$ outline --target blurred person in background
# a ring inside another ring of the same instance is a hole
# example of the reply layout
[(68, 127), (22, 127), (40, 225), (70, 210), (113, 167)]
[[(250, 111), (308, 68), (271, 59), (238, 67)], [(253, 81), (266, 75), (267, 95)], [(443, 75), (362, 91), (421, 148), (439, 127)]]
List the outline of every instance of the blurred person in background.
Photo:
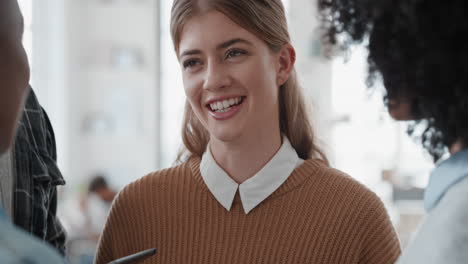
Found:
[(468, 263), (468, 94), (468, 51), (462, 38), (468, 34), (468, 2), (461, 0), (443, 2), (434, 0), (318, 0), (325, 31), (325, 41), (329, 48), (339, 47), (346, 50), (354, 44), (365, 43), (368, 49), (369, 75), (370, 85), (377, 78), (382, 78), (387, 93), (385, 99), (390, 114), (395, 120), (414, 121), (409, 127), (408, 132), (421, 142), (422, 146), (431, 154), (437, 166), (432, 172), (425, 192), (424, 203), (427, 215), (411, 243), (399, 259), (399, 263), (449, 264)]
[[(44, 240), (48, 242), (63, 254), (64, 234), (55, 218), (56, 198), (50, 192), (57, 182), (47, 181), (50, 179), (48, 171), (50, 161), (44, 162), (34, 162), (29, 158), (40, 155), (52, 159), (47, 155), (49, 148), (45, 142), (51, 143), (53, 139), (38, 131), (45, 125), (46, 120), (41, 119), (39, 124), (37, 119), (29, 118), (25, 112), (36, 106), (34, 94), (28, 93), (29, 67), (26, 54), (22, 45), (23, 19), (16, 0), (1, 0), (0, 5), (0, 199), (0, 263), (63, 263), (63, 259), (59, 256), (57, 251), (45, 244)], [(47, 174), (34, 174), (28, 170), (36, 171), (38, 166), (45, 170)], [(22, 114), (18, 130), (19, 136), (15, 135), (18, 120)], [(28, 142), (24, 137), (35, 141), (33, 146), (25, 146), (34, 142)], [(27, 95), (26, 109), (21, 113)], [(22, 230), (14, 226), (13, 222), (24, 229)], [(9, 150), (15, 140), (13, 149)]]
[(147, 263), (394, 263), (400, 253), (399, 241), (382, 202), (374, 193), (345, 174), (329, 167), (327, 159), (318, 146), (294, 68), (296, 53), (290, 41), (282, 0), (261, 1), (257, 0), (175, 0), (172, 8), (171, 29), (174, 46), (181, 67), (186, 97), (186, 104), (182, 135), (185, 149), (180, 154), (181, 165), (152, 173), (125, 187), (114, 202), (99, 244), (96, 263), (103, 264), (120, 257), (150, 248), (157, 247), (158, 253)]
[(91, 239), (97, 242), (105, 224), (107, 216), (111, 206), (113, 200), (117, 193), (109, 187), (108, 183), (105, 177), (99, 174), (93, 177), (90, 182), (88, 188), (88, 195), (86, 199), (85, 209), (85, 213), (87, 221), (87, 226), (90, 233)]
[(90, 180), (86, 182), (86, 190), (79, 193), (80, 197), (77, 201), (78, 208), (69, 203), (68, 209), (63, 216), (64, 222), (69, 224), (70, 234), (67, 243), (67, 256), (72, 263), (89, 264), (93, 263), (97, 245), (113, 200), (116, 194), (110, 187), (104, 175), (102, 174), (95, 174)]

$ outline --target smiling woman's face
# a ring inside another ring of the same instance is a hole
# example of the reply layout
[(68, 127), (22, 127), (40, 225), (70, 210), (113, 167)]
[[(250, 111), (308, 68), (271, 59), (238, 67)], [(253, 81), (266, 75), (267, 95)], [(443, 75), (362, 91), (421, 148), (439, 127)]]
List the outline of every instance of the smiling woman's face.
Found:
[(178, 55), (182, 71), (184, 86), (187, 98), (195, 114), (209, 133), (211, 137), (221, 141), (234, 141), (244, 137), (256, 137), (279, 130), (278, 93), (278, 87), (285, 81), (279, 73), (281, 71), (280, 54), (272, 52), (265, 42), (235, 23), (223, 14), (216, 11), (211, 11), (194, 17), (187, 22), (182, 31), (178, 51)]

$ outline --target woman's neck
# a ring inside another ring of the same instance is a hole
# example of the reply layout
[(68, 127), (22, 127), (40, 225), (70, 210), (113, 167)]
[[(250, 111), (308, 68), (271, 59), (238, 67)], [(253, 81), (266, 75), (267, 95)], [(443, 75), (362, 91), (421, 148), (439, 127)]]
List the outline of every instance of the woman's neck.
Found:
[(246, 139), (240, 139), (235, 142), (224, 142), (213, 138), (210, 142), (210, 149), (212, 154), (218, 165), (222, 167), (234, 181), (240, 184), (253, 176), (265, 166), (277, 152), (281, 146), (282, 142), (281, 134), (279, 131), (276, 133), (270, 133), (268, 135), (257, 137), (250, 137)]

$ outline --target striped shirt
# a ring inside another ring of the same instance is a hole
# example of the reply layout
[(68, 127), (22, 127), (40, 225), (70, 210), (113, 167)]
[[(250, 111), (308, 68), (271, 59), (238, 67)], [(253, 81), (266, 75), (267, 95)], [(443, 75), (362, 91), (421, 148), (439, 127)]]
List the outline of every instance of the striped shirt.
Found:
[(19, 227), (41, 239), (46, 241), (63, 254), (65, 254), (65, 247), (66, 233), (56, 215), (57, 207), (57, 186), (66, 184), (56, 163), (56, 152), (55, 139), (52, 127), (46, 113), (39, 103), (33, 91), (31, 90), (27, 99), (21, 120), (19, 122), (16, 139), (12, 153), (14, 164), (13, 215), (13, 222)]

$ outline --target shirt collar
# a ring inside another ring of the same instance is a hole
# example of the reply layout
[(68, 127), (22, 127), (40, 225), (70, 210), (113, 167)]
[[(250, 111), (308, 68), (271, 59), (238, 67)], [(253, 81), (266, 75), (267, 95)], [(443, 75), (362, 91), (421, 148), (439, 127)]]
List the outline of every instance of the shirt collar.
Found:
[(441, 163), (437, 168), (435, 168), (431, 174), (428, 185), (425, 192), (424, 203), (426, 210), (429, 211), (435, 207), (444, 195), (451, 187), (459, 182), (468, 176), (468, 150), (464, 150), (456, 153), (446, 160)]
[(258, 172), (255, 175), (239, 185), (218, 165), (212, 155), (209, 146), (203, 156), (200, 165), (200, 173), (205, 183), (210, 191), (221, 205), (229, 211), (231, 208), (235, 195), (238, 189), (243, 207), (246, 214), (247, 214), (268, 197), (285, 182), (292, 172), (305, 161), (299, 158), (295, 150), (291, 145), (288, 139), (284, 135), (282, 146), (269, 162)]

